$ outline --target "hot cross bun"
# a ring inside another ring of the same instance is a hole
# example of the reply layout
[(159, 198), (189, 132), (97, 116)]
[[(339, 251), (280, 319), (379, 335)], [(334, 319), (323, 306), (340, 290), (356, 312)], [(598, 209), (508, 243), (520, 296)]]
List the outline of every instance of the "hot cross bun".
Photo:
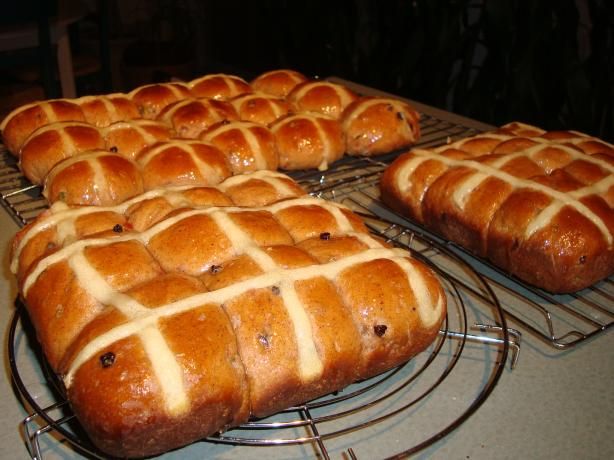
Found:
[[(261, 171), (250, 175), (233, 176), (215, 188), (172, 190), (157, 189), (111, 208), (54, 206), (16, 236), (13, 248), (12, 268), (43, 349), (54, 371), (61, 375), (74, 413), (94, 443), (106, 453), (119, 457), (156, 455), (244, 422), (251, 416), (263, 417), (398, 366), (429, 346), (437, 335), (446, 311), (446, 296), (436, 276), (404, 250), (395, 249), (370, 234), (359, 218), (344, 206), (305, 195), (295, 183), (279, 173)], [(272, 188), (271, 200), (256, 206), (248, 206), (260, 186)]]
[(431, 149), (416, 149), (399, 156), (385, 172), (381, 181), (382, 199), (393, 208), (482, 257), (486, 258), (504, 270), (529, 283), (555, 293), (574, 292), (614, 274), (614, 146), (589, 136), (573, 131), (547, 132), (538, 128), (513, 122), (497, 130)]

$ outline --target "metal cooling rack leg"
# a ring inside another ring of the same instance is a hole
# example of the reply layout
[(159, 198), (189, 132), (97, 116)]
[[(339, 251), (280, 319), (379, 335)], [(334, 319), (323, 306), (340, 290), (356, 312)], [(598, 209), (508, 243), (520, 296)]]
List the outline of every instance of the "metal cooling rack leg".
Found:
[[(503, 339), (486, 336), (474, 335), (451, 331), (439, 331), (440, 335), (445, 335), (450, 338), (463, 339), (485, 344), (489, 344), (504, 345), (504, 340)], [(520, 351), (521, 333), (517, 330), (508, 327), (510, 354), (510, 369), (514, 369), (518, 361)], [(478, 329), (483, 332), (499, 332), (503, 329), (499, 326), (482, 324), (474, 324), (473, 329)]]
[[(41, 419), (44, 420), (40, 412), (35, 412), (25, 418), (22, 422), (22, 424), (25, 440), (27, 450), (33, 460), (42, 460), (42, 455), (39, 440), (42, 435), (52, 431), (59, 425), (66, 423), (72, 419), (74, 415), (65, 416), (44, 425), (39, 425), (41, 424), (37, 421)], [(52, 412), (60, 409), (68, 403), (64, 401), (56, 403), (40, 410), (44, 413), (48, 415)], [(31, 430), (30, 426), (40, 426), (33, 431)]]
[(330, 457), (326, 448), (321, 438), (320, 434), (308, 408), (304, 405), (301, 409), (304, 419), (309, 422), (309, 425), (316, 440), (318, 446), (325, 460), (330, 460)]

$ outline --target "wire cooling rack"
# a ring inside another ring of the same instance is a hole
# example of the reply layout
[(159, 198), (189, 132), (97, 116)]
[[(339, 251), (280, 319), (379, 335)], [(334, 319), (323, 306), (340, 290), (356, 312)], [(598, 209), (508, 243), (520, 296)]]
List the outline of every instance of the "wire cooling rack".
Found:
[[(196, 458), (230, 455), (242, 458), (281, 457), (351, 458), (396, 458), (417, 452), (444, 437), (459, 426), (483, 404), (501, 377), (507, 361), (513, 368), (518, 358), (520, 334), (507, 326), (503, 310), (489, 282), (451, 249), (426, 235), (408, 229), (372, 212), (360, 187), (371, 183), (385, 163), (345, 158), (325, 174), (310, 172), (298, 173), (294, 176), (314, 194), (344, 202), (361, 215), (372, 232), (396, 245), (410, 250), (439, 274), (448, 298), (448, 315), (436, 342), (426, 351), (405, 365), (372, 379), (354, 384), (342, 391), (293, 408), (263, 420), (257, 420), (164, 456), (170, 458)], [(27, 449), (32, 458), (41, 459), (71, 452), (94, 458), (108, 458), (92, 445), (80, 428), (64, 396), (63, 390), (42, 356), (23, 305), (17, 303), (8, 338), (9, 360), (14, 383), (26, 406), (32, 413), (22, 424)], [(0, 158), (0, 189), (2, 204), (19, 225), (24, 225), (47, 207), (39, 188), (28, 183), (19, 172), (15, 159), (4, 150)], [(471, 135), (473, 130), (425, 115), (422, 121), (424, 146), (444, 142), (449, 138)]]
[[(333, 458), (374, 458), (373, 439), (381, 443), (377, 448), (377, 458), (402, 456), (419, 451), (442, 438), (459, 426), (483, 404), (501, 377), (509, 354), (510, 366), (514, 366), (518, 356), (520, 337), (507, 329), (503, 312), (486, 282), (463, 261), (445, 248), (406, 231), (399, 232), (365, 211), (362, 216), (373, 232), (401, 247), (409, 249), (438, 273), (448, 297), (448, 315), (436, 341), (429, 349), (406, 364), (377, 377), (353, 385), (339, 392), (287, 410), (265, 420), (256, 420), (180, 451), (178, 458), (198, 458), (216, 455), (233, 448), (232, 454), (242, 458), (261, 458), (262, 451), (253, 447), (276, 446), (267, 456)], [(59, 449), (58, 437), (84, 455), (95, 458), (107, 458), (89, 442), (81, 431), (64, 397), (62, 388), (42, 357), (23, 306), (18, 304), (9, 332), (9, 353), (11, 370), (16, 387), (33, 413), (24, 420), (23, 427), (28, 450), (32, 458), (41, 459), (48, 453)], [(431, 262), (431, 251), (436, 251), (447, 266), (445, 270)], [(25, 378), (23, 370), (33, 368), (39, 379)], [(402, 442), (389, 445), (383, 441), (395, 434)], [(419, 428), (407, 433), (405, 423)]]

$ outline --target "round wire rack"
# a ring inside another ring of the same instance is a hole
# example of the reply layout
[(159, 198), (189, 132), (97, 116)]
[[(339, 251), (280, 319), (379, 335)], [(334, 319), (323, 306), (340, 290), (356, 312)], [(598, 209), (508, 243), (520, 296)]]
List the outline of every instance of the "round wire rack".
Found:
[[(256, 420), (165, 455), (164, 458), (211, 458), (231, 456), (241, 458), (306, 458), (400, 458), (427, 448), (460, 426), (487, 400), (504, 371), (509, 353), (513, 367), (519, 347), (519, 337), (507, 328), (503, 311), (487, 282), (474, 270), (446, 247), (378, 219), (366, 220), (371, 230), (395, 244), (409, 249), (438, 273), (447, 295), (448, 313), (437, 339), (427, 350), (405, 364), (374, 378), (354, 384), (338, 392), (288, 409), (267, 419)], [(8, 353), (13, 382), (29, 415), (22, 424), (28, 452), (33, 459), (43, 459), (47, 456), (109, 458), (91, 443), (72, 413), (61, 384), (42, 356), (24, 306), (17, 301), (8, 336)]]

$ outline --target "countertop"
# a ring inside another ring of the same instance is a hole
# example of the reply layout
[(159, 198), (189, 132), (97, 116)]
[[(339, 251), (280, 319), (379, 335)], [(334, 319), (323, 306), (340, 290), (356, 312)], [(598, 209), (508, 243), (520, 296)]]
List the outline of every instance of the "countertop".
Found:
[[(522, 333), (521, 345), (518, 363), (514, 369), (507, 364), (495, 388), (481, 407), (454, 431), (412, 457), (423, 459), (516, 459), (520, 458), (593, 459), (614, 458), (614, 393), (611, 386), (614, 379), (614, 336), (611, 329), (566, 351), (558, 350), (519, 327)], [(0, 280), (0, 298), (3, 304), (0, 319), (4, 333), (4, 372), (0, 382), (0, 410), (2, 414), (0, 432), (0, 458), (29, 458), (20, 425), (29, 412), (22, 406), (12, 386), (7, 353), (7, 333), (14, 310), (15, 282), (9, 270), (8, 249), (12, 235), (18, 230), (18, 226), (5, 210), (0, 208), (0, 244), (3, 254), (2, 276)], [(346, 447), (342, 444), (329, 451), (331, 458), (349, 459), (347, 447), (352, 447), (357, 458), (377, 458), (381, 452), (401, 451), (407, 448), (404, 436), (421, 430), (421, 426), (413, 422), (410, 412), (402, 422), (388, 431), (380, 429), (371, 441), (369, 432), (356, 433)], [(314, 457), (313, 449), (297, 447), (270, 447), (240, 448), (216, 444), (199, 443), (167, 455), (163, 458), (283, 458)], [(44, 459), (82, 457), (47, 433), (40, 438)], [(27, 368), (23, 374), (37, 385), (41, 375)], [(450, 401), (456, 399), (455, 390), (448, 385), (440, 389)], [(456, 385), (459, 392), (473, 391), (461, 382)]]

